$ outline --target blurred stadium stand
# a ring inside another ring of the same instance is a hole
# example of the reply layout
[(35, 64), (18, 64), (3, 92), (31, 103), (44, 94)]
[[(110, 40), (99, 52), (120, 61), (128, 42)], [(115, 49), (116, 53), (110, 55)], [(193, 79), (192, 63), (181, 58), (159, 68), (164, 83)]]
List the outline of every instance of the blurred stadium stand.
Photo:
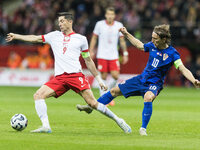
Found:
[[(8, 0), (1, 0), (0, 3), (0, 59), (0, 67), (6, 67), (8, 58), (10, 51), (16, 51), (23, 59), (27, 51), (37, 51), (37, 48), (42, 45), (33, 45), (19, 41), (14, 41), (8, 44), (12, 46), (8, 46), (5, 41), (5, 37), (8, 32), (12, 32), (22, 34), (34, 34), (39, 35), (47, 33), (58, 28), (56, 18), (56, 13), (63, 11), (69, 11), (75, 14), (74, 29), (76, 32), (87, 36), (89, 41), (96, 22), (104, 18), (104, 11), (107, 6), (114, 6), (116, 9), (116, 20), (121, 21), (134, 36), (140, 39), (144, 42), (151, 40), (151, 35), (153, 27), (159, 24), (168, 23), (171, 25), (172, 41), (172, 45), (178, 47), (178, 49), (181, 54), (182, 59), (190, 65), (187, 66), (196, 66), (195, 64), (198, 54), (200, 54), (199, 48), (200, 44), (200, 0), (167, 0), (169, 1), (161, 0), (154, 0), (150, 1), (142, 0)], [(128, 42), (130, 55), (131, 58), (128, 64), (122, 66), (121, 73), (140, 73), (143, 69), (147, 60), (147, 55), (135, 50)], [(180, 82), (175, 84), (180, 85), (182, 77), (174, 77), (173, 68), (167, 79), (168, 83), (174, 84), (176, 80)]]

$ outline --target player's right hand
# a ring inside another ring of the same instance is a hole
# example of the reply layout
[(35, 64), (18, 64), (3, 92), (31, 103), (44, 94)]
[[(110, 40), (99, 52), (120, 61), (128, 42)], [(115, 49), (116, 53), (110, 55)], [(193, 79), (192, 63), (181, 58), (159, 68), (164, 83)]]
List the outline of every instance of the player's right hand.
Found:
[(128, 32), (126, 28), (124, 27), (123, 27), (118, 30), (124, 35), (128, 34)]
[(194, 83), (193, 83), (196, 88), (200, 88), (200, 81), (196, 79), (195, 79)]
[(10, 33), (8, 34), (7, 35), (6, 42), (9, 42), (13, 40), (14, 38), (15, 40), (15, 34), (14, 33)]

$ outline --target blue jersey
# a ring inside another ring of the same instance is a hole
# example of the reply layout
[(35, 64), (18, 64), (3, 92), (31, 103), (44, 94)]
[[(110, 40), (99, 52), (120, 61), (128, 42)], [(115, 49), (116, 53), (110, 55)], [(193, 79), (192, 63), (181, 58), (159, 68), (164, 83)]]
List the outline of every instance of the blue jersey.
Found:
[(180, 55), (174, 47), (170, 46), (168, 48), (164, 49), (159, 49), (154, 46), (153, 42), (149, 42), (145, 44), (144, 45), (144, 50), (145, 52), (149, 52), (149, 59), (147, 64), (144, 70), (140, 76), (142, 77), (140, 79), (142, 83), (144, 83), (155, 84), (162, 87), (167, 72), (176, 60), (180, 59)]
[(156, 97), (159, 94), (163, 87), (164, 80), (167, 73), (167, 72), (174, 63), (176, 60), (180, 59), (180, 56), (176, 49), (171, 46), (165, 49), (159, 50), (161, 49), (156, 48), (152, 42), (151, 42), (144, 44), (144, 50), (145, 52), (149, 52), (149, 59), (147, 64), (143, 72), (139, 75), (135, 77), (129, 79), (125, 81), (125, 82), (118, 85), (119, 88), (122, 93), (126, 98), (130, 96), (140, 96), (138, 95), (144, 96), (144, 95), (147, 91), (151, 91)]

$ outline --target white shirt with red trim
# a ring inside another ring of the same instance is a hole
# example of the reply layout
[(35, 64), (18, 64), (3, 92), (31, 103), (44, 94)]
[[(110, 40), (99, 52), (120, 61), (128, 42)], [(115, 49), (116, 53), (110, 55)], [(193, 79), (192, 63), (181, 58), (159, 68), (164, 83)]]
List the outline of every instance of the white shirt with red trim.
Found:
[(62, 32), (58, 31), (54, 31), (47, 34), (43, 35), (42, 36), (43, 42), (46, 43), (50, 44), (53, 52), (55, 61), (54, 65), (55, 69), (55, 76), (58, 75), (65, 73), (63, 72), (70, 73), (75, 73), (82, 72), (82, 68), (79, 59), (81, 52), (85, 52), (88, 51), (88, 42), (85, 36), (83, 36), (79, 34), (73, 32), (67, 35), (66, 35)]
[(106, 21), (107, 20), (101, 20), (96, 23), (93, 33), (94, 35), (98, 36), (98, 45), (97, 58), (101, 59), (112, 60), (117, 59), (119, 58), (118, 47), (118, 43), (119, 37), (123, 36), (124, 35), (120, 32), (119, 31), (120, 28), (123, 27), (123, 24), (117, 21), (114, 21), (112, 25), (108, 25)]

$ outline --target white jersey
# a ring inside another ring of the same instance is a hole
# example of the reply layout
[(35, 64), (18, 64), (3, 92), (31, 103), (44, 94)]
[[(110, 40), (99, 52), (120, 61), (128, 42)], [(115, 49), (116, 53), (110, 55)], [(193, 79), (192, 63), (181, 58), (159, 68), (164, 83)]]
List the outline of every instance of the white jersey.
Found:
[(53, 52), (55, 61), (54, 65), (55, 69), (55, 76), (58, 75), (65, 73), (63, 72), (70, 73), (75, 73), (82, 72), (82, 68), (80, 64), (79, 58), (82, 51), (88, 51), (88, 43), (86, 37), (79, 34), (77, 34), (73, 32), (67, 35), (66, 35), (62, 32), (58, 31), (54, 31), (47, 34), (43, 35), (42, 36), (43, 42), (50, 44)]
[(108, 25), (106, 21), (107, 20), (102, 20), (97, 22), (94, 29), (93, 34), (98, 36), (98, 45), (97, 58), (101, 59), (112, 60), (117, 59), (119, 58), (118, 47), (118, 41), (120, 36), (123, 36), (121, 32), (119, 32), (119, 30), (122, 26), (123, 28), (123, 24), (117, 21), (114, 21), (113, 25)]

